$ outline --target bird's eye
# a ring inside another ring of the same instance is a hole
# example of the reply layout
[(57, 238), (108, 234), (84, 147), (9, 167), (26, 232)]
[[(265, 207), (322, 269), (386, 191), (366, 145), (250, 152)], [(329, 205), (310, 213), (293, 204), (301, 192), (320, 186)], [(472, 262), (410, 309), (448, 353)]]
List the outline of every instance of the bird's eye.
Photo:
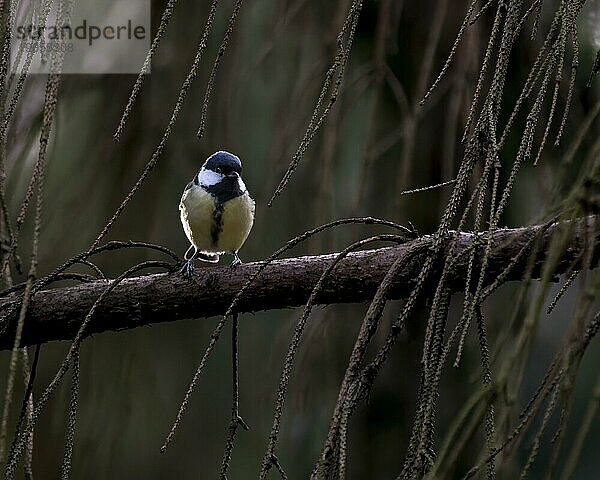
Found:
[(222, 171), (221, 167), (217, 167), (215, 171), (220, 174), (222, 173)]

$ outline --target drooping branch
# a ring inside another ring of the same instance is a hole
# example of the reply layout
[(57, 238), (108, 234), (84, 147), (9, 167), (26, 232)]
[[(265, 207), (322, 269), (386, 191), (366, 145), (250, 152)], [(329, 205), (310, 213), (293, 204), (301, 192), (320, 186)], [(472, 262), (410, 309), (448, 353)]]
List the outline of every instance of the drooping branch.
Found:
[[(125, 280), (112, 291), (97, 309), (86, 334), (134, 328), (139, 326), (188, 318), (203, 318), (224, 314), (235, 296), (260, 266), (261, 261), (233, 267), (225, 266), (198, 266), (193, 277), (189, 280), (178, 274), (152, 274)], [(493, 234), (493, 247), (486, 276), (487, 286), (500, 278), (501, 283), (521, 279), (532, 251), (538, 252), (534, 262), (534, 277), (538, 277), (554, 238), (563, 231), (567, 236), (554, 273), (559, 274), (578, 267), (586, 244), (594, 250), (594, 266), (598, 256), (600, 235), (598, 217), (586, 217), (574, 221), (512, 229), (498, 229)], [(356, 303), (370, 300), (389, 267), (398, 256), (408, 256), (406, 266), (397, 277), (391, 292), (391, 299), (399, 299), (408, 295), (433, 242), (433, 236), (425, 236), (402, 245), (356, 252), (343, 259), (335, 269), (317, 299), (317, 304)], [(239, 301), (236, 311), (247, 312), (294, 307), (304, 304), (323, 271), (334, 259), (336, 254), (281, 259), (274, 261), (261, 273)], [(75, 286), (45, 290), (36, 294), (29, 309), (22, 337), (22, 345), (72, 338), (92, 305), (109, 283), (106, 279)], [(448, 284), (453, 292), (464, 291), (469, 250), (476, 248), (483, 254), (484, 243), (480, 234), (449, 232), (445, 252), (457, 238), (454, 266)], [(19, 296), (11, 295), (0, 300), (0, 350), (12, 347)], [(439, 268), (430, 277), (430, 282), (435, 282)], [(538, 248), (534, 248), (533, 238), (539, 238)]]

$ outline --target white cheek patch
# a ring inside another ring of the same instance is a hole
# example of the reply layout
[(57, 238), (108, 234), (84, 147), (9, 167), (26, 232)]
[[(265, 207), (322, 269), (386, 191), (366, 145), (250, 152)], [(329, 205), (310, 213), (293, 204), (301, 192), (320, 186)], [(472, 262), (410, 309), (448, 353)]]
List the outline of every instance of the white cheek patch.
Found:
[(238, 177), (238, 183), (239, 187), (242, 192), (246, 192), (246, 187), (241, 177)]
[(201, 185), (207, 186), (211, 186), (217, 184), (223, 179), (223, 175), (210, 170), (201, 169), (198, 175), (198, 179)]

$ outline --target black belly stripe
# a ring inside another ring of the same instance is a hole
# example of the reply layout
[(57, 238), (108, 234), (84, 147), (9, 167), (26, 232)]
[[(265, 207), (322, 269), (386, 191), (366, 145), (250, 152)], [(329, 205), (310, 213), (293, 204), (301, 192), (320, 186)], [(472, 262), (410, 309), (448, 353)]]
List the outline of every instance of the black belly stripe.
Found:
[(238, 178), (229, 176), (223, 178), (219, 183), (212, 185), (204, 186), (205, 190), (211, 194), (215, 200), (215, 209), (213, 212), (213, 216), (211, 228), (211, 240), (214, 247), (216, 247), (218, 243), (219, 237), (223, 229), (223, 218), (224, 204), (227, 202), (244, 194), (239, 185)]
[(213, 212), (213, 216), (211, 228), (211, 236), (212, 244), (216, 247), (218, 243), (219, 237), (223, 229), (223, 216), (224, 204), (220, 202), (215, 202), (215, 209)]

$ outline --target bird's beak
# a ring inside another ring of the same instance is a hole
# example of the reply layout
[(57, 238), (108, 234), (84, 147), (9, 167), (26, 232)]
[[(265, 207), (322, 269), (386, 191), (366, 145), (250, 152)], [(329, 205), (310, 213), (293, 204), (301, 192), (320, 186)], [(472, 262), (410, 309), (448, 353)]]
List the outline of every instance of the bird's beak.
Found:
[(229, 173), (225, 176), (235, 178), (239, 178), (239, 174), (236, 172), (234, 171)]

